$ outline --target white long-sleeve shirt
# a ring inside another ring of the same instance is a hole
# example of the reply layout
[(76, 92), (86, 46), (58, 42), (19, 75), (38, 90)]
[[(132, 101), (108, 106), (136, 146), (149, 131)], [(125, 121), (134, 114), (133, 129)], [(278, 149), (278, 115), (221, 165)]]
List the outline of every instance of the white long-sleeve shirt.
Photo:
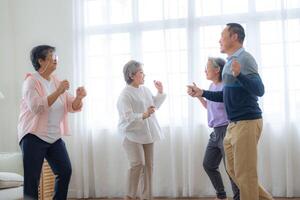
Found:
[(164, 101), (167, 95), (158, 93), (156, 96), (153, 96), (150, 90), (143, 86), (136, 88), (128, 84), (123, 90), (120, 95), (118, 101), (117, 106), (119, 113), (119, 122), (118, 127), (120, 132), (124, 134), (129, 140), (137, 143), (144, 144), (152, 143), (163, 138), (164, 136), (156, 118), (155, 113), (153, 113), (150, 117), (143, 120), (143, 114), (147, 109), (147, 108), (154, 105), (157, 110)]

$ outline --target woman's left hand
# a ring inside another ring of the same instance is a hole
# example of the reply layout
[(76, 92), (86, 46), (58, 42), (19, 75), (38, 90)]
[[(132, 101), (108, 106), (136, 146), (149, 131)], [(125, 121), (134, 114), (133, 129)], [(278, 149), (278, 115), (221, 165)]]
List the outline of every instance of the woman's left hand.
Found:
[(82, 99), (87, 95), (86, 91), (84, 87), (78, 87), (76, 91), (76, 97)]
[(157, 89), (159, 93), (163, 93), (163, 86), (161, 82), (159, 81), (154, 80), (154, 84)]

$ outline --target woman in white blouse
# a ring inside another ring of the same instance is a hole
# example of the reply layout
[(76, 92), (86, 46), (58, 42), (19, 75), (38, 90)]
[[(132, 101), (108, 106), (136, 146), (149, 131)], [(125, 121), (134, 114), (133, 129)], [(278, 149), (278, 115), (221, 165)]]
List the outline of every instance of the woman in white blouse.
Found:
[(120, 119), (118, 126), (120, 132), (124, 134), (123, 146), (127, 155), (130, 165), (128, 172), (127, 185), (127, 189), (125, 199), (136, 199), (138, 186), (141, 178), (142, 188), (141, 199), (152, 199), (152, 183), (153, 161), (153, 143), (163, 138), (162, 132), (155, 116), (155, 112), (165, 100), (166, 96), (163, 92), (163, 87), (162, 83), (158, 81), (154, 81), (154, 85), (158, 92), (156, 96), (153, 96), (149, 89), (143, 86), (145, 76), (142, 68), (142, 64), (136, 61), (132, 60), (125, 64), (123, 70), (124, 78), (127, 84), (121, 93), (117, 105)]

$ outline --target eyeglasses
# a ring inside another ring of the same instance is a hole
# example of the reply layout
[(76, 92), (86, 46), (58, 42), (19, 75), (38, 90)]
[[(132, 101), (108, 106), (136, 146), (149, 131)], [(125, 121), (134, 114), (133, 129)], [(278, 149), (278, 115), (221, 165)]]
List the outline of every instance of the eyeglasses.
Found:
[(52, 57), (53, 60), (58, 61), (58, 56), (55, 54), (53, 54)]

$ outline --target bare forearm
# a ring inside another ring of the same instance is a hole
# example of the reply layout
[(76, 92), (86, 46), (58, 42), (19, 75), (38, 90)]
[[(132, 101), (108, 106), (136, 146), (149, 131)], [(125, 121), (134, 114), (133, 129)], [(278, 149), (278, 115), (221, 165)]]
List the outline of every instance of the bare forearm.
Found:
[(72, 105), (73, 110), (77, 110), (81, 109), (82, 105), (82, 98), (76, 97), (73, 102)]
[(47, 97), (48, 101), (48, 103), (49, 107), (53, 105), (53, 103), (57, 100), (60, 95), (61, 94), (57, 91), (54, 92), (50, 95)]
[(197, 97), (205, 109), (206, 107), (207, 109), (207, 101), (202, 97)]

